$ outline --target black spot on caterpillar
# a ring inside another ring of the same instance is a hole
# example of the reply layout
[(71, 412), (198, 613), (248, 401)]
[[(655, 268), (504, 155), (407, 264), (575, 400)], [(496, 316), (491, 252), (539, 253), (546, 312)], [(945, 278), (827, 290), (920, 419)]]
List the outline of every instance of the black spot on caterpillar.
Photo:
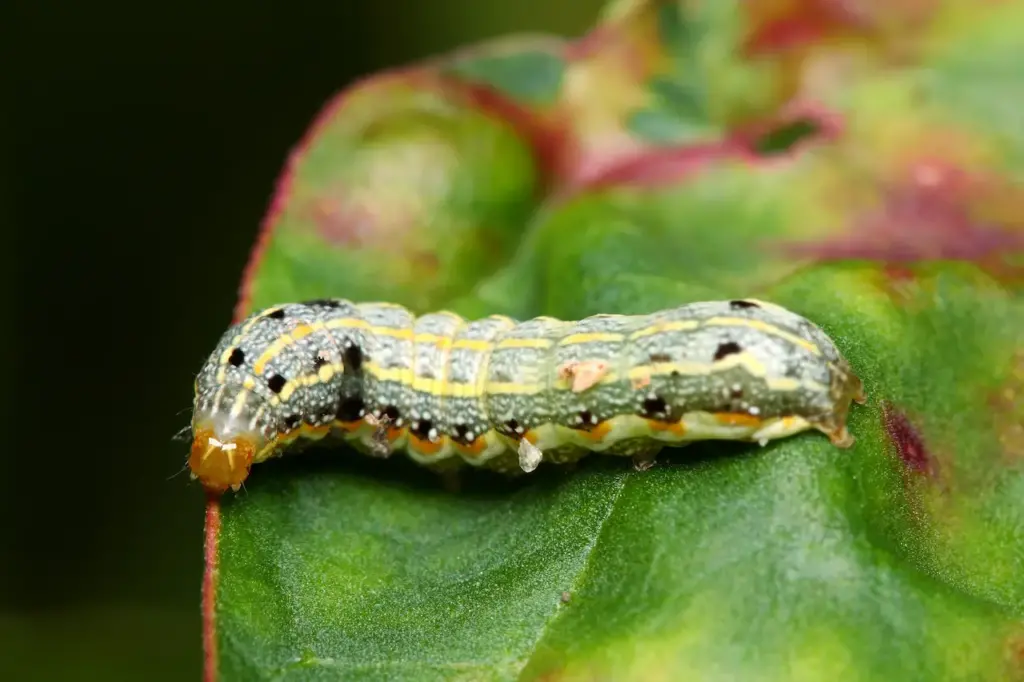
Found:
[(253, 465), (283, 452), (294, 439), (337, 435), (364, 452), (379, 456), (402, 450), (421, 464), (441, 470), (467, 465), (510, 473), (534, 470), (541, 462), (571, 462), (591, 452), (632, 456), (640, 469), (649, 465), (660, 448), (708, 438), (765, 442), (814, 428), (826, 434), (836, 446), (849, 447), (854, 440), (845, 427), (851, 401), (865, 402), (862, 384), (829, 337), (809, 320), (774, 304), (751, 299), (695, 303), (641, 316), (600, 315), (573, 322), (544, 317), (521, 322), (497, 315), (470, 322), (446, 310), (417, 317), (398, 305), (332, 299), (280, 305), (254, 313), (225, 332), (196, 379), (190, 464), (194, 476), (213, 492), (240, 487)]
[(713, 360), (718, 361), (730, 355), (742, 352), (741, 346), (732, 340), (719, 344), (714, 354)]

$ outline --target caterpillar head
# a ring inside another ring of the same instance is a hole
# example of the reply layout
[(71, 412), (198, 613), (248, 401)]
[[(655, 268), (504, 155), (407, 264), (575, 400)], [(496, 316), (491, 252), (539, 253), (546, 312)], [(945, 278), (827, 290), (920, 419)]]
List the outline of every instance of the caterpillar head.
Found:
[(198, 409), (193, 422), (193, 438), (188, 464), (194, 479), (198, 479), (208, 492), (220, 494), (230, 489), (237, 491), (248, 476), (256, 454), (266, 443), (266, 438), (259, 430), (250, 428), (248, 421), (233, 417), (230, 412)]
[(213, 429), (205, 427), (195, 431), (188, 463), (194, 478), (197, 478), (208, 492), (220, 494), (230, 488), (237, 491), (248, 476), (256, 446), (253, 440), (241, 435), (225, 440), (218, 437)]

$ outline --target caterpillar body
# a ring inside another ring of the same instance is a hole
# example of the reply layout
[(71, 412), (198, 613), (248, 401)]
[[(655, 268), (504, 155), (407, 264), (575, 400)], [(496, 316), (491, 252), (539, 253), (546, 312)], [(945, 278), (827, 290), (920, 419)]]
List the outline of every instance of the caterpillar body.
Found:
[(189, 468), (212, 493), (239, 489), (254, 464), (287, 451), (295, 439), (319, 439), (334, 433), (368, 455), (386, 456), (402, 450), (419, 463), (441, 470), (468, 465), (514, 474), (535, 469), (540, 462), (572, 462), (591, 452), (632, 456), (640, 469), (650, 465), (660, 448), (708, 438), (765, 442), (811, 429), (822, 431), (840, 448), (854, 443), (845, 424), (851, 401), (865, 402), (862, 383), (828, 336), (810, 321), (777, 305), (753, 299), (693, 303), (647, 315), (597, 315), (573, 322), (543, 316), (522, 322), (496, 315), (470, 322), (446, 310), (417, 317), (399, 305), (326, 299), (273, 306), (255, 313), (226, 331), (196, 378)]

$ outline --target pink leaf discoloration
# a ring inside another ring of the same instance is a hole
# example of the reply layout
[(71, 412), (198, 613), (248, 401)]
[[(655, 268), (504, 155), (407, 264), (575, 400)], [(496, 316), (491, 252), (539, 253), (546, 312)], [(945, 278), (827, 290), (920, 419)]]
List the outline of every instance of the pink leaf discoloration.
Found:
[[(557, 107), (559, 116), (568, 132), (561, 160), (557, 193), (561, 195), (573, 194), (584, 188), (603, 187), (616, 183), (619, 178), (635, 179), (636, 175), (661, 177), (679, 172), (678, 165), (690, 166), (690, 158), (718, 146), (719, 142), (711, 137), (693, 144), (693, 149), (667, 148), (642, 139), (626, 123), (637, 110), (649, 104), (651, 98), (650, 83), (653, 78), (671, 74), (659, 26), (659, 13), (667, 3), (642, 1), (623, 5), (606, 14), (604, 22), (566, 47), (567, 71)], [(648, 153), (655, 156), (648, 165), (660, 167), (637, 170), (636, 159), (642, 166)]]
[(791, 255), (822, 261), (862, 259), (891, 264), (905, 264), (933, 260), (956, 260), (976, 263), (993, 274), (1012, 275), (1019, 269), (1008, 264), (1002, 269), (996, 264), (1005, 262), (1005, 256), (1024, 251), (1024, 230), (985, 219), (982, 214), (986, 200), (998, 194), (983, 180), (971, 177), (949, 163), (922, 161), (912, 166), (906, 176), (880, 189), (878, 206), (866, 210), (849, 221), (847, 230), (838, 236), (814, 241), (782, 244), (781, 249)]
[(744, 46), (748, 54), (757, 55), (795, 49), (852, 31), (866, 31), (868, 24), (853, 3), (830, 0), (769, 0), (765, 2), (750, 3), (749, 10), (755, 28), (748, 37)]
[[(684, 182), (694, 174), (723, 163), (738, 162), (762, 168), (767, 168), (786, 163), (817, 146), (835, 141), (842, 134), (842, 122), (838, 115), (811, 103), (794, 103), (770, 119), (740, 128), (719, 140), (676, 146), (667, 146), (640, 150), (631, 154), (589, 157), (586, 164), (576, 166), (572, 176), (566, 178), (559, 196), (570, 196), (585, 191), (596, 191), (612, 187), (658, 188)], [(783, 153), (767, 155), (757, 151), (758, 143), (766, 136), (786, 126), (807, 121), (816, 131), (799, 141)]]
[(372, 244), (393, 231), (387, 227), (411, 223), (413, 219), (406, 213), (399, 213), (400, 203), (390, 205), (389, 214), (385, 220), (367, 203), (360, 201), (358, 197), (322, 196), (299, 208), (298, 212), (302, 219), (316, 225), (320, 234), (328, 241), (338, 246), (349, 247), (363, 247)]
[(905, 414), (888, 401), (883, 401), (882, 406), (882, 412), (884, 427), (900, 458), (908, 470), (915, 473), (933, 476), (938, 472), (937, 462), (928, 450), (921, 434)]
[(755, 157), (741, 144), (731, 139), (716, 142), (654, 149), (623, 157), (591, 158), (588, 165), (577, 168), (575, 175), (563, 188), (559, 196), (564, 197), (587, 191), (596, 191), (612, 187), (641, 187), (650, 188), (666, 186), (681, 182), (696, 173), (717, 163), (732, 160), (745, 160), (756, 162)]
[(570, 135), (564, 121), (541, 113), (519, 104), (484, 84), (463, 82), (451, 77), (433, 77), (439, 86), (456, 96), (464, 97), (467, 103), (481, 111), (507, 123), (528, 143), (537, 161), (541, 176), (541, 187), (544, 192), (556, 182), (564, 163), (563, 159)]
[[(759, 168), (770, 168), (786, 164), (818, 147), (836, 142), (842, 136), (844, 127), (842, 118), (838, 113), (812, 101), (795, 100), (770, 117), (741, 126), (716, 140), (676, 146), (651, 147), (627, 153), (590, 156), (574, 168), (572, 174), (565, 178), (560, 195), (568, 195), (614, 187), (656, 188), (682, 183), (694, 174), (717, 165), (733, 162), (746, 163)], [(767, 154), (759, 151), (759, 144), (768, 136), (788, 126), (804, 123), (813, 128), (813, 133), (801, 138), (784, 152)]]

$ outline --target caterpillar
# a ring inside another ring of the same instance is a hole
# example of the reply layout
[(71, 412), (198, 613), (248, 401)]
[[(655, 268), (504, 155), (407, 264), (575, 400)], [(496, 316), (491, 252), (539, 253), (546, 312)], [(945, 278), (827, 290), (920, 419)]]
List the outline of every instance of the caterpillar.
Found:
[(709, 439), (766, 442), (812, 429), (825, 433), (837, 447), (848, 448), (855, 441), (845, 425), (851, 402), (865, 403), (863, 385), (830, 338), (812, 322), (780, 306), (755, 299), (698, 302), (646, 315), (597, 315), (571, 322), (544, 316), (521, 322), (497, 314), (470, 322), (448, 310), (417, 316), (397, 304), (324, 299), (271, 306), (250, 315), (225, 332), (196, 378), (189, 469), (209, 492), (238, 491), (253, 465), (290, 450), (297, 438), (309, 443), (333, 433), (367, 455), (384, 456), (403, 450), (418, 463), (442, 471), (469, 465), (511, 474), (534, 471), (541, 462), (568, 463), (594, 452), (632, 457), (638, 469), (650, 466), (661, 447)]

